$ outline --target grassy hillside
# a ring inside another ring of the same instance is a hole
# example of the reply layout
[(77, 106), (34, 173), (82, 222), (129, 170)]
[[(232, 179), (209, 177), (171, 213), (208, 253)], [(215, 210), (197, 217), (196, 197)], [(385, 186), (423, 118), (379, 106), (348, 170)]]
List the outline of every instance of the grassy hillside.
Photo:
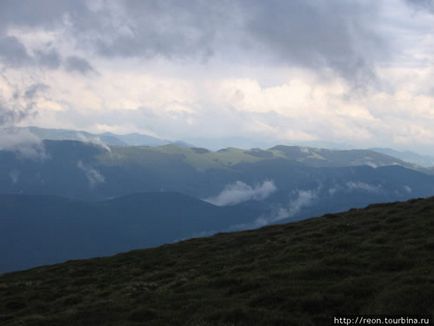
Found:
[(377, 205), (291, 224), (267, 227), (259, 230), (219, 235), (209, 238), (194, 239), (153, 249), (135, 251), (107, 258), (69, 262), (6, 275), (0, 277), (0, 324), (5, 325), (277, 325), (328, 325), (333, 314), (395, 313), (399, 314), (434, 313), (434, 198), (391, 204)]
[(133, 162), (137, 164), (148, 164), (146, 157), (156, 157), (157, 153), (166, 157), (179, 158), (193, 168), (203, 171), (218, 168), (228, 168), (241, 163), (252, 163), (265, 160), (282, 159), (301, 163), (307, 166), (320, 167), (338, 167), (366, 165), (376, 167), (380, 166), (397, 165), (403, 166), (409, 168), (418, 168), (413, 165), (387, 155), (368, 150), (334, 150), (304, 147), (279, 145), (266, 150), (258, 149), (245, 150), (236, 148), (227, 148), (216, 151), (211, 151), (203, 148), (187, 147), (181, 147), (174, 144), (163, 145), (165, 146), (153, 147), (145, 147), (147, 146), (125, 148), (119, 147), (112, 148), (112, 152), (100, 156), (100, 161), (115, 164), (122, 162)]

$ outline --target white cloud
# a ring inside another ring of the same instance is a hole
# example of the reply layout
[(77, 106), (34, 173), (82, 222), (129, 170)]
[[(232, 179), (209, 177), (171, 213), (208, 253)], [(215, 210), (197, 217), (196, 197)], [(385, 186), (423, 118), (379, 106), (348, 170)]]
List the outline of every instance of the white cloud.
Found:
[[(188, 140), (201, 135), (205, 137), (249, 137), (253, 142), (265, 139), (275, 143), (317, 140), (351, 144), (356, 147), (393, 147), (426, 150), (434, 143), (434, 131), (431, 127), (434, 123), (434, 94), (421, 94), (416, 91), (426, 89), (428, 78), (411, 78), (421, 71), (385, 70), (380, 74), (393, 85), (393, 89), (370, 90), (363, 94), (352, 96), (352, 90), (341, 80), (327, 80), (312, 77), (310, 73), (299, 72), (279, 85), (261, 86), (260, 80), (254, 78), (244, 79), (231, 79), (203, 80), (193, 75), (185, 79), (151, 75), (138, 76), (142, 73), (139, 68), (137, 72), (101, 70), (100, 77), (83, 78), (60, 71), (47, 72), (40, 80), (49, 86), (34, 102), (34, 107), (40, 114), (26, 118), (25, 123), (48, 127), (59, 127), (99, 131), (101, 124), (113, 130), (150, 132), (163, 138)], [(8, 78), (19, 84), (20, 76), (12, 73)], [(399, 79), (405, 77), (408, 82), (404, 86)], [(274, 68), (269, 68), (270, 76), (277, 72)], [(24, 89), (29, 84), (21, 84)]]
[(271, 218), (268, 222), (273, 222), (288, 218), (294, 217), (294, 216), (302, 211), (302, 209), (311, 206), (317, 198), (317, 191), (313, 190), (297, 190), (295, 194), (294, 198), (290, 201), (287, 207), (280, 207), (277, 211), (276, 215)]
[(85, 135), (82, 133), (78, 133), (77, 135), (79, 140), (82, 142), (93, 144), (98, 146), (102, 148), (108, 152), (111, 152), (111, 148), (98, 137), (97, 136), (93, 137), (89, 137)]
[(20, 176), (20, 172), (19, 171), (14, 169), (10, 171), (9, 176), (13, 184), (17, 184), (19, 180)]
[(368, 192), (373, 193), (377, 193), (381, 192), (382, 188), (381, 185), (374, 185), (358, 181), (350, 181), (352, 182), (347, 182), (346, 185), (347, 189), (351, 191), (357, 191), (359, 190)]
[(204, 200), (210, 203), (219, 206), (235, 205), (246, 201), (253, 200), (264, 200), (277, 190), (277, 189), (272, 180), (265, 180), (262, 184), (258, 184), (253, 187), (245, 183), (240, 181), (236, 181), (235, 183), (225, 186), (221, 193), (216, 196)]
[(0, 128), (0, 150), (3, 150), (15, 152), (18, 156), (25, 159), (42, 160), (46, 159), (48, 157), (43, 144), (40, 139), (31, 133), (27, 130), (13, 128), (9, 128), (3, 129)]
[(90, 187), (93, 188), (100, 184), (105, 182), (105, 177), (97, 170), (91, 166), (81, 161), (77, 161), (77, 167), (84, 172), (85, 175), (88, 180), (89, 184)]
[(319, 188), (318, 189), (308, 190), (296, 190), (291, 193), (291, 198), (286, 206), (279, 206), (274, 208), (270, 214), (263, 215), (258, 218), (251, 224), (237, 225), (232, 228), (237, 229), (246, 229), (255, 228), (278, 222), (282, 220), (294, 217), (301, 212), (305, 208), (312, 206), (318, 198), (318, 194)]

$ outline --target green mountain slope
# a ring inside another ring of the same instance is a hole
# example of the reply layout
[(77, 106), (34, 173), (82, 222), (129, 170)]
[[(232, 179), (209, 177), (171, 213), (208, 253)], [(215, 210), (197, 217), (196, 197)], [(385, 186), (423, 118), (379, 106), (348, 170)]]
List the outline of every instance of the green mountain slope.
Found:
[(107, 258), (69, 262), (6, 275), (0, 277), (0, 321), (2, 325), (262, 325), (329, 325), (333, 315), (345, 316), (351, 314), (434, 314), (434, 198), (401, 203), (377, 205), (291, 224), (271, 226), (259, 230), (217, 235), (210, 238), (194, 239), (153, 249), (135, 251)]
[[(0, 193), (14, 193), (56, 195), (84, 199), (104, 199), (138, 192), (161, 191), (172, 191), (184, 193), (199, 198), (206, 198), (218, 195), (227, 185), (239, 180), (252, 186), (268, 179), (274, 181), (279, 191), (283, 191), (287, 194), (292, 191), (340, 188), (345, 189), (347, 183), (361, 183), (384, 189), (382, 193), (394, 200), (406, 199), (394, 191), (406, 192), (409, 197), (434, 195), (431, 188), (433, 177), (412, 169), (403, 162), (384, 155), (368, 151), (336, 151), (280, 146), (267, 150), (245, 150), (230, 148), (214, 152), (197, 148), (188, 148), (171, 145), (156, 147), (112, 147), (110, 151), (96, 145), (73, 141), (44, 141), (46, 156), (41, 159), (24, 159), (19, 154), (8, 151), (0, 151)], [(389, 177), (386, 172), (402, 168), (399, 174), (404, 175), (413, 174), (415, 178)], [(393, 187), (388, 189), (390, 183), (394, 183)]]
[(241, 163), (251, 163), (273, 159), (283, 159), (294, 162), (313, 167), (338, 167), (359, 166), (364, 165), (375, 167), (398, 165), (409, 168), (416, 168), (415, 166), (388, 155), (368, 150), (334, 150), (294, 146), (285, 146), (281, 145), (275, 146), (266, 150), (260, 149), (253, 149), (247, 150), (235, 148), (226, 148), (216, 151), (211, 151), (203, 148), (187, 147), (182, 147), (172, 144), (155, 147), (143, 147), (113, 148), (111, 155), (107, 153), (99, 157), (103, 162), (106, 161), (114, 163), (129, 160), (136, 163), (138, 159), (157, 153), (161, 155), (174, 155), (179, 157), (190, 166), (199, 170), (207, 170), (215, 168), (229, 168)]

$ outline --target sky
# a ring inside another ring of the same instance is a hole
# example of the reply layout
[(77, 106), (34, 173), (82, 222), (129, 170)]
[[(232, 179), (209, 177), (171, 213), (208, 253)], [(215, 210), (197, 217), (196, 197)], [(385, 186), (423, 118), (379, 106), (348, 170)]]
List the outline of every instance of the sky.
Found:
[[(119, 133), (138, 132), (173, 140), (182, 140), (205, 147), (266, 147), (275, 144), (313, 144), (359, 148), (388, 147), (434, 154), (434, 0), (267, 0), (206, 0), (146, 0), (111, 1), (57, 0), (0, 0), (0, 126), (4, 129), (16, 126), (33, 126)], [(16, 141), (10, 135), (2, 141)]]

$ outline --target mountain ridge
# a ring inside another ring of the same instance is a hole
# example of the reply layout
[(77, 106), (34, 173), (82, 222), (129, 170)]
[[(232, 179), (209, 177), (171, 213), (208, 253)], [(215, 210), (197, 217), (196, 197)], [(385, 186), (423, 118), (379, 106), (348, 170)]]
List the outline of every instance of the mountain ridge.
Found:
[[(146, 146), (157, 147), (172, 144), (182, 147), (199, 147), (180, 140), (169, 140), (150, 135), (139, 133), (118, 134), (111, 132), (92, 133), (87, 131), (67, 129), (57, 129), (43, 128), (32, 126), (17, 128), (28, 131), (43, 140), (73, 140), (96, 143), (101, 142), (109, 146)], [(346, 148), (349, 146), (333, 147), (327, 146), (327, 149), (317, 145), (311, 145), (302, 144), (298, 145), (282, 145), (266, 146), (261, 150), (271, 150), (277, 147), (282, 146), (302, 148), (317, 151), (329, 151), (333, 152), (342, 151), (370, 151), (386, 155), (405, 162), (408, 164), (418, 165), (424, 168), (432, 168), (434, 165), (434, 157), (427, 155), (423, 155), (409, 151), (400, 151), (389, 148), (350, 149)], [(224, 150), (225, 146), (218, 149), (214, 151)], [(255, 147), (243, 150), (250, 151)]]
[[(159, 147), (139, 146), (135, 147), (115, 146), (107, 148), (97, 144), (74, 141), (43, 141), (44, 155), (41, 159), (25, 158), (12, 151), (0, 150), (0, 193), (57, 195), (87, 201), (98, 201), (140, 192), (179, 192), (203, 200), (222, 197), (233, 198), (223, 204), (251, 204), (275, 215), (281, 209), (290, 213), (292, 219), (363, 206), (373, 202), (404, 200), (414, 197), (426, 197), (434, 195), (434, 176), (423, 171), (401, 165), (400, 161), (383, 155), (366, 151), (335, 151), (283, 146), (268, 150), (257, 149), (245, 150), (230, 148), (214, 152), (205, 149), (180, 147), (172, 144)], [(263, 183), (269, 183), (272, 187), (259, 197), (255, 193), (262, 190)], [(276, 216), (266, 216), (271, 220), (275, 220)]]

